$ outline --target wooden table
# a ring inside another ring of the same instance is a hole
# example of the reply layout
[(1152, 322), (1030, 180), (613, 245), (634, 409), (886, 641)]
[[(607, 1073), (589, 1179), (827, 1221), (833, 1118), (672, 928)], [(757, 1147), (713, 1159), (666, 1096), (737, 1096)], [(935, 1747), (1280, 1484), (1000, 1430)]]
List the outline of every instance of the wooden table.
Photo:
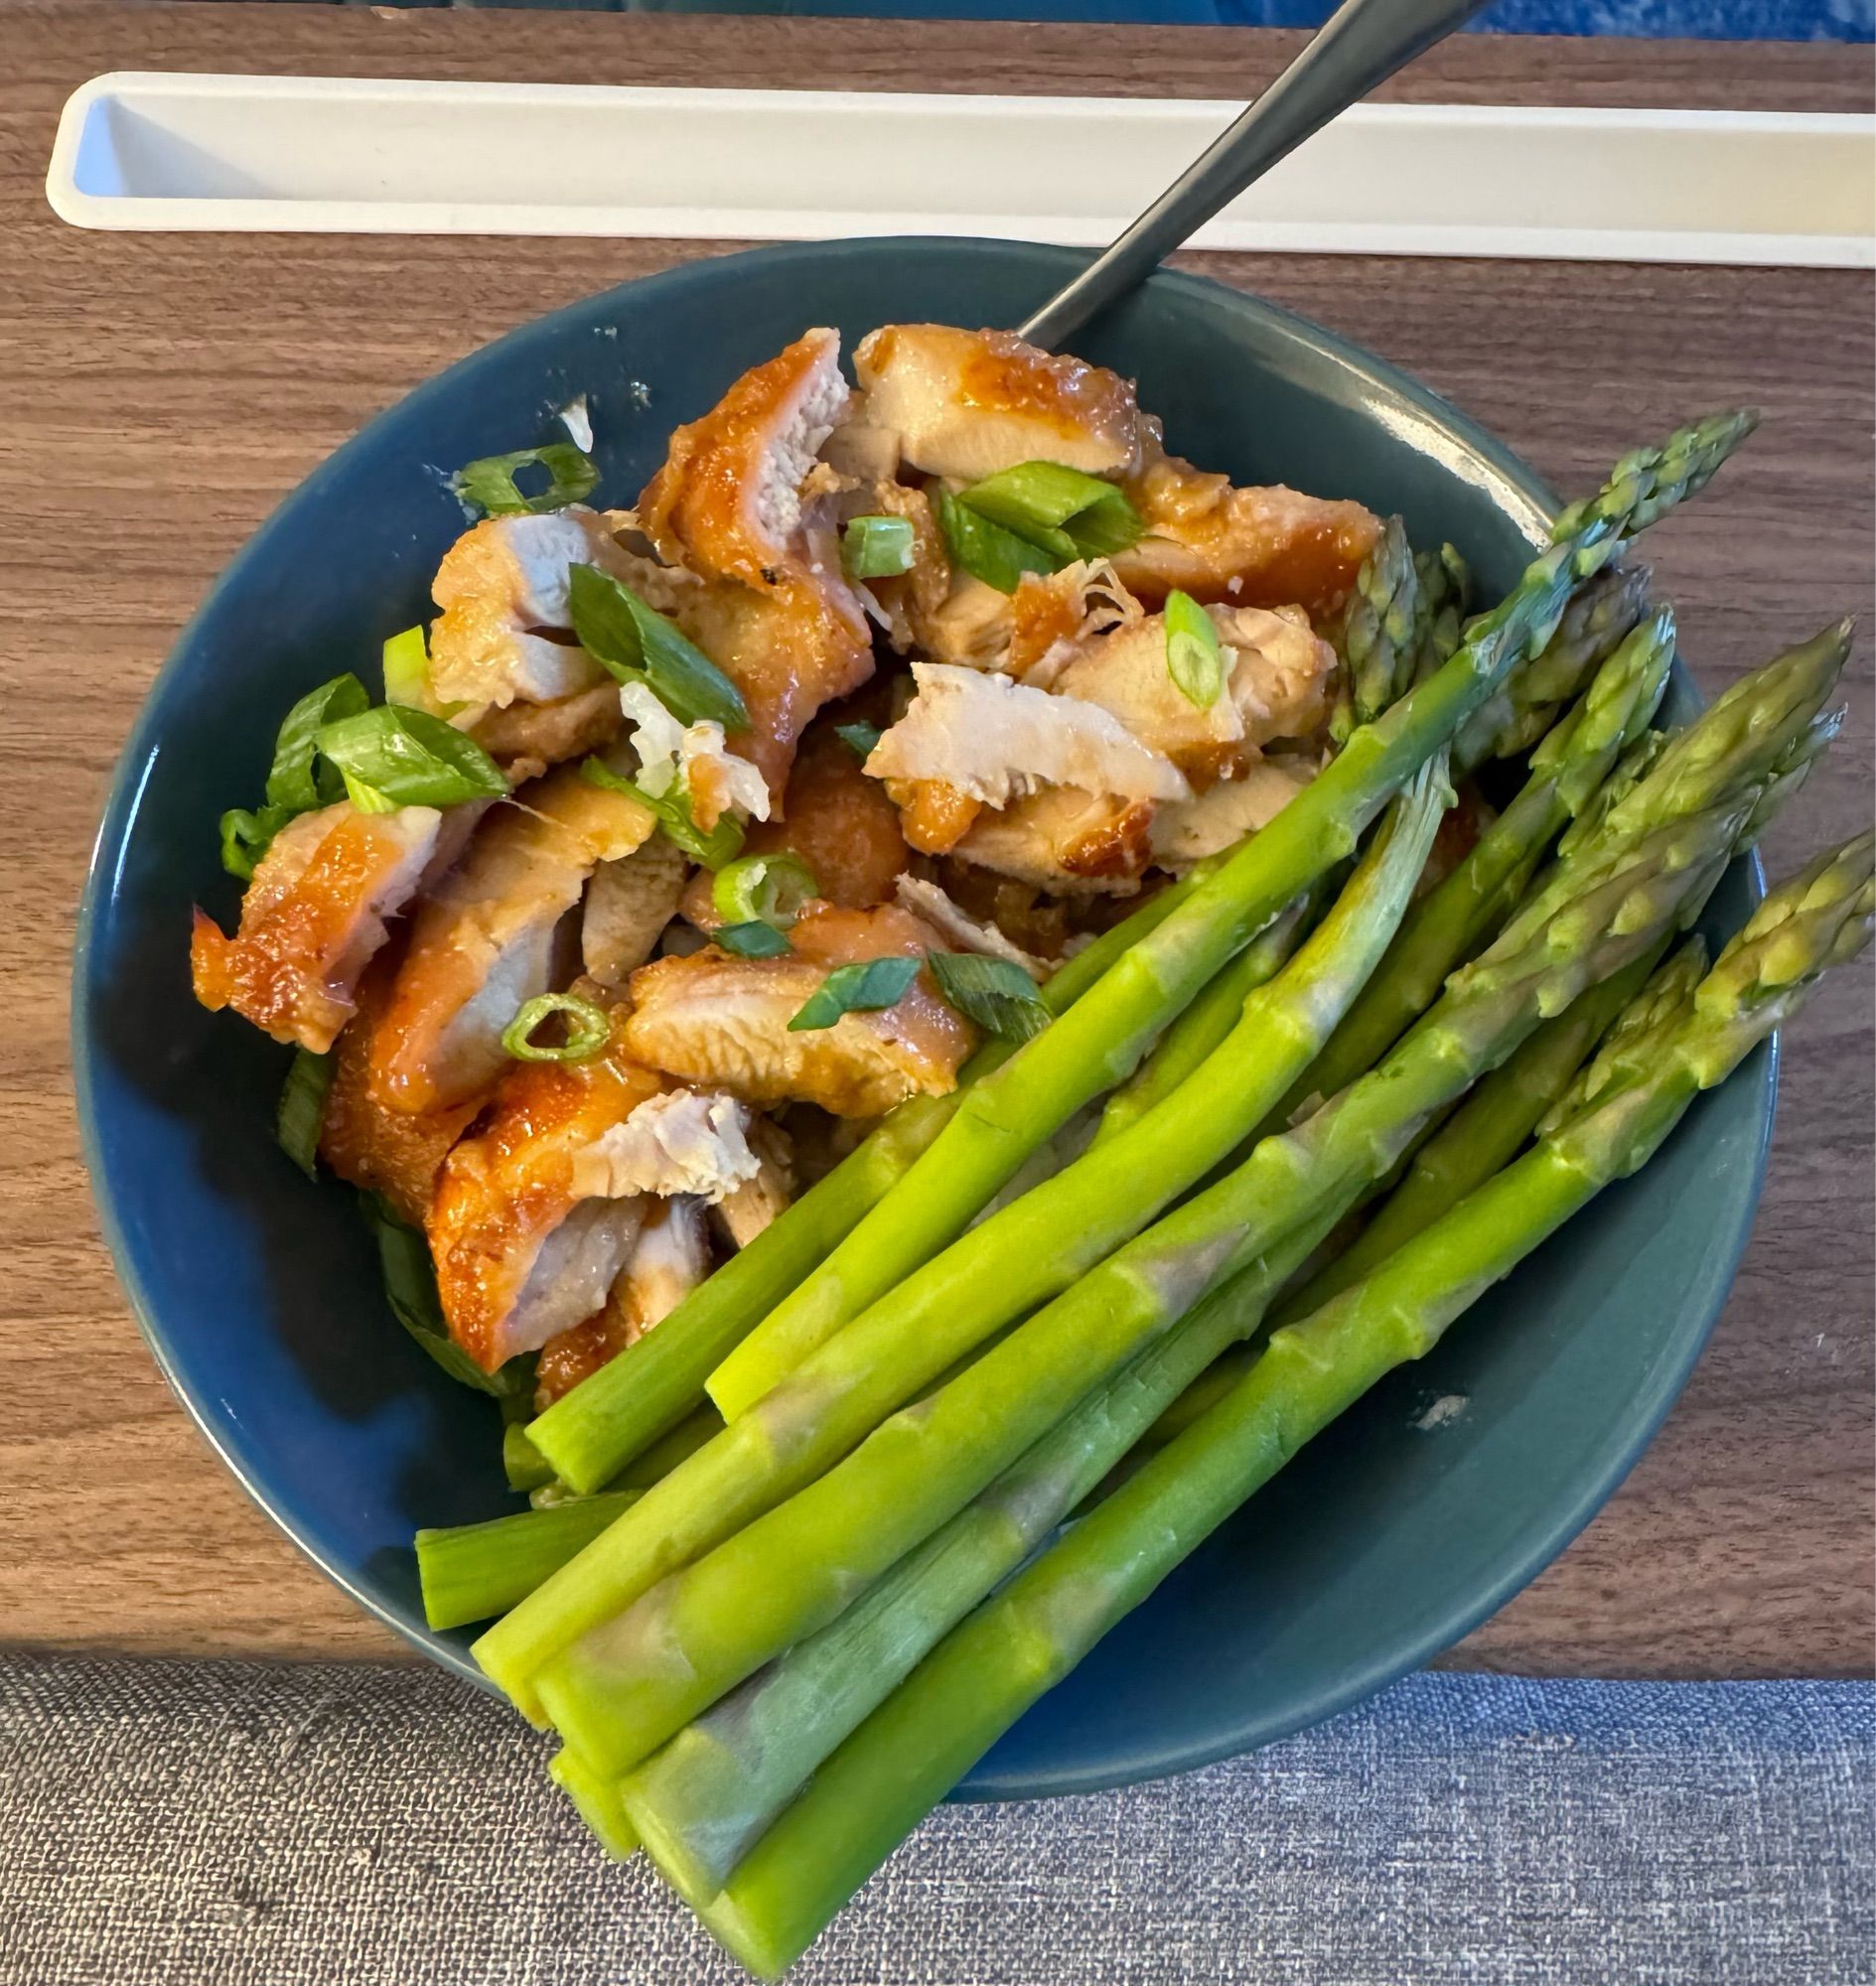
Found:
[[(215, 1462), (153, 1370), (101, 1248), (78, 1155), (66, 1042), (72, 918), (104, 785), (134, 710), (183, 620), (262, 514), (341, 440), (422, 377), (534, 313), (719, 243), (85, 234), (60, 225), (44, 204), (43, 177), (60, 103), (87, 75), (110, 69), (270, 70), (369, 75), (975, 90), (1250, 94), (1300, 40), (1274, 33), (223, 5), (95, 7), (0, 3), (0, 466), (13, 514), (1, 539), (0, 959), (11, 1020), (0, 1046), (0, 1362), (11, 1402), (0, 1435), (0, 1638), (43, 1647), (377, 1656), (399, 1650), (271, 1529)], [(1871, 1054), (1868, 975), (1832, 983), (1793, 1033), (1771, 1186), (1726, 1316), (1683, 1398), (1631, 1480), (1572, 1551), (1450, 1658), (1496, 1669), (1640, 1675), (1842, 1674), (1866, 1668), (1872, 1637)], [(1865, 274), (1233, 255), (1190, 259), (1388, 354), (1508, 438), (1562, 488), (1581, 488), (1620, 446), (1711, 405), (1757, 401), (1766, 425), (1724, 490), (1649, 547), (1707, 691), (1842, 611), (1871, 612), (1871, 281)], [(1408, 99), (1863, 110), (1871, 98), (1863, 50), (1485, 38), (1450, 43), (1387, 92)], [(1778, 869), (1869, 818), (1875, 698), (1865, 636), (1844, 738), (1769, 850)]]

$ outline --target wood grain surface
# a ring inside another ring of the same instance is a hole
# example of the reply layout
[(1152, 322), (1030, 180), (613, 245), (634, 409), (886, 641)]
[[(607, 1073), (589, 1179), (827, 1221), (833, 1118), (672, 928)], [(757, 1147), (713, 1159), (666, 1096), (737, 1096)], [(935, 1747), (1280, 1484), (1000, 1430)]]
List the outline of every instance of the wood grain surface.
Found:
[[(85, 858), (113, 759), (161, 657), (218, 569), (274, 502), (344, 438), (423, 376), (536, 312), (724, 243), (85, 234), (61, 226), (44, 204), (43, 176), (60, 103), (88, 74), (123, 68), (923, 89), (1248, 93), (1283, 64), (1299, 37), (1251, 32), (216, 5), (100, 8), (0, 0), (0, 473), (12, 514), (0, 541), (0, 971), (11, 1021), (0, 1043), (0, 1355), (11, 1406), (0, 1425), (0, 1639), (42, 1646), (381, 1656), (394, 1645), (274, 1532), (221, 1471), (154, 1372), (101, 1249), (77, 1150), (67, 1046), (69, 947)], [(1771, 1184), (1729, 1308), (1684, 1397), (1626, 1487), (1566, 1557), (1450, 1657), (1494, 1669), (1640, 1675), (1843, 1674), (1866, 1669), (1872, 1642), (1871, 981), (1862, 971), (1831, 985), (1792, 1034)], [(1707, 692), (1836, 614), (1872, 609), (1872, 281), (1856, 273), (1239, 256), (1193, 256), (1191, 265), (1304, 312), (1402, 363), (1506, 437), (1558, 485), (1576, 489), (1627, 442), (1714, 404), (1757, 401), (1766, 424), (1724, 487), (1649, 547)], [(1868, 50), (1477, 38), (1449, 43), (1386, 92), (1405, 99), (1865, 110), (1871, 102)], [(1869, 819), (1873, 695), (1865, 635), (1845, 737), (1768, 852), (1778, 869)]]

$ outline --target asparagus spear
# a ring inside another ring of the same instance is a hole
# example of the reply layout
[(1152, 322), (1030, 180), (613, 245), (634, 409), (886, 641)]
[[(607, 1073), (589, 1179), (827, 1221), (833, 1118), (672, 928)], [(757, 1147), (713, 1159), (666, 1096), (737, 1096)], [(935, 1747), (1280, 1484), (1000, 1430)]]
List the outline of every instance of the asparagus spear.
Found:
[[(1574, 583), (1610, 562), (1629, 514), (1618, 496), (1605, 492), (1579, 534), (1539, 555), (1505, 602), (1475, 623), (1453, 658), (1375, 723), (1357, 732), (1339, 758), (1262, 831), (1187, 894), (1164, 922), (1128, 950), (1082, 1000), (966, 1093), (938, 1137), (791, 1299), (822, 1339), (956, 1233), (1028, 1154), (1083, 1102), (1125, 1077), (1159, 1029), (1286, 903), (1352, 853), (1356, 837), (1391, 792), (1451, 737), (1520, 656), (1547, 638)], [(532, 1678), (544, 1660), (750, 1516), (776, 1491), (749, 1484), (734, 1427), (647, 1493), (646, 1508), (609, 1531), (482, 1637), (475, 1650), (487, 1671), (530, 1717), (541, 1713)], [(787, 1389), (745, 1439), (759, 1479), (812, 1472), (793, 1451), (804, 1407), (800, 1388)], [(619, 1459), (598, 1442), (577, 1459), (554, 1451), (538, 1421), (531, 1431), (564, 1479), (583, 1489), (613, 1473)], [(1646, 479), (1636, 479), (1634, 501), (1647, 501)], [(809, 1416), (818, 1439), (833, 1439)]]
[[(1052, 1028), (971, 1094), (889, 1202), (878, 1206), (770, 1318), (764, 1334), (794, 1347), (816, 1345), (963, 1226), (1031, 1149), (1092, 1095), (1126, 1077), (1155, 1034), (1278, 907), (1353, 851), (1354, 837), (1394, 785), (1483, 707), (1525, 658), (1548, 643), (1576, 586), (1609, 565), (1628, 536), (1705, 483), (1756, 423), (1755, 414), (1709, 417), (1623, 458), (1596, 496), (1572, 507), (1573, 529), (1554, 533), (1552, 549), (1533, 562), (1506, 600), (1468, 627), (1464, 643), (1432, 678), (1351, 738), (1338, 760), (1125, 963), (1067, 1027)], [(1143, 989), (1127, 981), (1125, 965), (1134, 965), (1157, 996), (1144, 1029), (1121, 1019)], [(742, 1408), (712, 1381), (712, 1395), (732, 1415)], [(1268, 879), (1286, 870), (1287, 889), (1271, 891)]]
[[(1305, 1226), (1337, 1218), (1411, 1146), (1425, 1124), (1586, 986), (1618, 970), (1696, 915), (1729, 858), (1748, 801), (1725, 811), (1667, 824), (1516, 946), (1498, 945), (1455, 978), (1441, 1002), (1383, 1064), (1289, 1135), (1263, 1140), (1240, 1167), (1123, 1247), (918, 1406), (889, 1419), (843, 1461), (555, 1655), (534, 1678), (539, 1700), (564, 1739), (600, 1771), (624, 1772), (772, 1655), (834, 1617), (856, 1592), (926, 1538), (1096, 1386), (1224, 1278)], [(808, 1426), (823, 1429), (814, 1451), (830, 1462), (838, 1451), (823, 1431), (857, 1396), (879, 1398), (886, 1372), (913, 1354), (904, 1334), (883, 1343), (862, 1327), (843, 1333), (732, 1430), (777, 1419), (797, 1456), (809, 1448)], [(843, 1357), (862, 1362), (839, 1409), (829, 1407)], [(934, 1318), (918, 1348), (929, 1358), (944, 1320)], [(634, 1511), (586, 1556), (638, 1524)]]
[(1337, 743), (1343, 743), (1358, 725), (1371, 722), (1390, 705), (1404, 686), (1402, 680), (1411, 664), (1411, 648), (1417, 611), (1418, 581), (1416, 563), (1399, 516), (1387, 518), (1380, 538), (1362, 566), (1346, 609), (1341, 647), (1346, 671), (1344, 693), (1332, 714), (1331, 733)]
[(1264, 1356), (1236, 1389), (950, 1634), (826, 1763), (701, 1913), (708, 1927), (754, 1973), (773, 1979), (805, 1950), (850, 1895), (1001, 1734), (1305, 1443), (1392, 1368), (1429, 1352), (1455, 1318), (1608, 1184), (1638, 1170), (1659, 1147), (1696, 1093), (1715, 1084), (1800, 1004), (1820, 973), (1867, 942), (1875, 900), (1868, 835), (1816, 863), (1763, 906), (1703, 983), (1676, 1034), (1671, 1058), (1606, 1097), (1443, 1215), (1366, 1279), (1304, 1321), (1273, 1334)]
[(1600, 829), (1610, 809), (1651, 771), (1668, 742), (1668, 734), (1660, 730), (1648, 730), (1626, 751), (1589, 803), (1565, 828), (1557, 841), (1556, 854), (1561, 860), (1572, 856), (1583, 842)]
[(1466, 561), (1449, 542), (1437, 551), (1415, 554), (1417, 594), (1413, 650), (1410, 660), (1409, 684), (1422, 680), (1446, 661), (1460, 643), (1471, 582)]
[(799, 1371), (652, 1490), (633, 1527), (600, 1540), (601, 1550), (563, 1581), (563, 1618), (578, 1620), (558, 1645), (623, 1607), (675, 1562), (674, 1536), (686, 1558), (711, 1546), (807, 1480), (1030, 1304), (1051, 1295), (1141, 1225), (1250, 1128), (1297, 1068), (1310, 1060), (1382, 951), (1413, 886), (1447, 797), (1441, 757), (1415, 774), (1338, 905), (1275, 983), (1246, 999), (1232, 1036), (1158, 1110), (976, 1227), (805, 1361)]
[(1135, 1123), (1173, 1094), (1229, 1036), (1240, 1018), (1246, 998), (1278, 971), (1302, 936), (1324, 886), (1320, 885), (1287, 910), (1213, 978), (1171, 1026), (1133, 1075), (1113, 1092), (1103, 1107), (1092, 1143), (1101, 1144)]
[(1527, 750), (1545, 733), (1565, 703), (1576, 696), (1640, 622), (1646, 610), (1651, 574), (1646, 566), (1609, 567), (1578, 586), (1549, 641), (1524, 664), (1510, 674), (1492, 699), (1463, 729), (1453, 749), (1456, 772), (1470, 772), (1490, 759), (1515, 757)]
[(1339, 757), (1156, 930), (1140, 941), (1084, 1000), (970, 1090), (943, 1131), (900, 1183), (711, 1378), (709, 1391), (732, 1420), (756, 1398), (741, 1375), (754, 1368), (768, 1378), (811, 1350), (955, 1235), (1032, 1151), (1086, 1101), (1126, 1080), (1158, 1034), (1280, 908), (1353, 853), (1358, 836), (1394, 789), (1432, 756), (1507, 667), (1552, 625), (1574, 576), (1612, 554), (1616, 522), (1598, 519), (1579, 538), (1543, 554), (1437, 676), (1353, 736)]
[[(525, 1432), (553, 1474), (582, 1494), (604, 1489), (630, 1461), (675, 1427), (704, 1400), (704, 1380), (738, 1343), (796, 1286), (897, 1183), (957, 1107), (959, 1092), (944, 1096), (916, 1096), (900, 1106), (861, 1145), (646, 1335), (536, 1418)], [(1052, 1013), (1064, 1012), (1134, 942), (1169, 918), (1212, 869), (1203, 864), (1102, 935), (1051, 977), (1041, 992)], [(1008, 1058), (1009, 1046), (992, 1042), (963, 1072), (966, 1084)]]
[[(964, 1356), (985, 1334), (1054, 1294), (1136, 1231), (1197, 1181), (1256, 1125), (1293, 1073), (1308, 1064), (1373, 968), (1403, 913), (1450, 795), (1438, 756), (1400, 796), (1333, 912), (1273, 982), (1240, 998), (1235, 1026), (1159, 1104), (970, 1229), (888, 1292), (845, 1329), (866, 1328), (875, 1344), (909, 1338)], [(734, 1418), (770, 1392), (814, 1349), (772, 1321), (751, 1335), (711, 1380), (712, 1391)], [(1256, 978), (1267, 979), (1293, 946), (1304, 906), (1299, 903), (1247, 946)]]
[(1542, 741), (1525, 785), (1454, 872), (1410, 910), (1386, 956), (1317, 1061), (1300, 1078), (1278, 1109), (1285, 1117), (1310, 1095), (1330, 1096), (1374, 1064), (1431, 1002), (1443, 981), (1507, 916), (1559, 828), (1590, 801), (1623, 753), (1647, 727), (1664, 691), (1673, 656), (1674, 626), (1670, 610), (1663, 608), (1635, 630), (1604, 662), (1580, 704)]
[(432, 1629), (442, 1630), (493, 1618), (507, 1611), (598, 1535), (636, 1499), (638, 1491), (625, 1490), (519, 1512), (480, 1523), (418, 1530), (414, 1542), (426, 1621)]
[(1645, 1077), (1684, 1016), (1689, 1000), (1710, 966), (1704, 941), (1695, 935), (1650, 979), (1644, 991), (1624, 1010), (1606, 1037), (1546, 1108), (1534, 1128), (1543, 1138), (1580, 1113), (1590, 1100), (1632, 1080)]
[(918, 1550), (904, 1559), (830, 1623), (726, 1696), (619, 1782), (620, 1799), (659, 1870), (685, 1900), (700, 1909), (832, 1749), (890, 1694), (938, 1640), (1020, 1564), (1078, 1506), (1220, 1349), (1255, 1327), (1268, 1300), (1316, 1244), (1319, 1230), (1301, 1233), (1204, 1299), (1180, 1331), (1149, 1348), (1093, 1393)]
[(577, 1759), (563, 1750), (549, 1759), (548, 1773), (570, 1798), (581, 1816), (610, 1857), (616, 1860), (627, 1860), (640, 1844), (622, 1803), (615, 1784), (586, 1770)]
[(1652, 1000), (1678, 1010), (1707, 966), (1704, 943), (1694, 936), (1658, 972), (1659, 950), (1644, 954), (1622, 972), (1588, 991), (1535, 1033), (1502, 1066), (1477, 1087), (1441, 1129), (1416, 1154), (1407, 1172), (1353, 1242), (1282, 1306), (1277, 1323), (1303, 1317), (1356, 1282), (1515, 1156), (1613, 1025), (1625, 1035)]
[(1688, 812), (1723, 804), (1733, 795), (1757, 788), (1766, 808), (1775, 808), (1793, 790), (1828, 737), (1833, 721), (1818, 716), (1846, 660), (1853, 624), (1846, 619), (1733, 684), (1690, 726), (1670, 738), (1647, 774), (1609, 808), (1595, 832), (1582, 838), (1566, 860), (1554, 863), (1516, 913), (1513, 923), (1538, 924), (1579, 886), (1582, 875), (1616, 860), (1665, 812)]

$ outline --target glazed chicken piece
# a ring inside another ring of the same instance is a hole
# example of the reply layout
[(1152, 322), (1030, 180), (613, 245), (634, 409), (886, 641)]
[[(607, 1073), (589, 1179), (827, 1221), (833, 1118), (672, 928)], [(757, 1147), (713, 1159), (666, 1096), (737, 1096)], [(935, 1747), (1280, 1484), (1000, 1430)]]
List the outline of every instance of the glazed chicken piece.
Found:
[(581, 946), (586, 973), (610, 990), (622, 987), (629, 975), (650, 957), (663, 930), (677, 913), (690, 869), (687, 857), (666, 836), (654, 835), (626, 857), (601, 863), (594, 871), (586, 893), (581, 922)]
[[(743, 845), (745, 854), (795, 853), (807, 864), (815, 879), (817, 896), (843, 909), (865, 909), (892, 899), (896, 883), (911, 859), (897, 810), (878, 781), (867, 777), (855, 752), (825, 721), (810, 729), (789, 779), (785, 819), (752, 825)], [(682, 914), (701, 930), (713, 930), (722, 921), (713, 905), (713, 875), (699, 870), (683, 894)]]
[(954, 858), (1060, 895), (1133, 894), (1154, 858), (1152, 834), (1161, 807), (1182, 803), (1136, 799), (1061, 786), (1037, 792), (1000, 811), (984, 811), (954, 849)]
[(939, 997), (924, 971), (894, 1008), (844, 1015), (827, 1029), (792, 1033), (788, 1024), (835, 966), (891, 956), (917, 956), (943, 946), (937, 933), (895, 906), (852, 912), (817, 903), (804, 912), (791, 931), (792, 956), (758, 960), (733, 958), (712, 945), (688, 956), (659, 959), (634, 975), (631, 990), (635, 1006), (625, 1037), (632, 1055), (688, 1082), (720, 1088), (759, 1106), (792, 1099), (812, 1102), (838, 1116), (875, 1116), (916, 1091), (942, 1095), (954, 1087), (957, 1068), (974, 1044), (974, 1030)]
[(608, 1050), (586, 1063), (510, 1063), (485, 1119), (453, 1148), (443, 1165), (425, 1228), (435, 1258), (439, 1295), (452, 1338), (488, 1372), (598, 1311), (635, 1238), (645, 1210), (636, 1199), (612, 1200), (581, 1195), (575, 1184), (575, 1160), (596, 1140), (665, 1088), (664, 1080), (622, 1051), (617, 1017)]
[[(620, 548), (613, 534), (628, 518), (575, 505), (556, 511), (485, 518), (460, 537), (444, 556), (433, 583), (432, 596), (442, 611), (430, 630), (430, 687), (442, 702), (503, 708), (515, 702), (548, 705), (605, 683), (603, 668), (572, 639), (568, 574), (573, 564), (598, 564), (654, 595), (681, 582)], [(669, 600), (658, 596), (650, 603), (664, 609)]]
[(865, 421), (896, 432), (903, 461), (920, 472), (971, 482), (1028, 460), (1048, 460), (1103, 477), (1130, 475), (1140, 461), (1140, 417), (1131, 385), (1112, 371), (1031, 346), (1012, 333), (990, 330), (974, 332), (930, 324), (880, 327), (860, 343), (854, 355), (855, 373), (865, 393)]
[(700, 1202), (682, 1198), (650, 1202), (626, 1263), (614, 1283), (602, 1311), (549, 1341), (541, 1349), (536, 1369), (535, 1412), (542, 1411), (660, 1323), (709, 1273), (709, 1256)]
[(916, 695), (905, 716), (883, 736), (866, 763), (868, 775), (890, 780), (937, 780), (989, 808), (1001, 808), (1044, 787), (1076, 787), (1085, 794), (1110, 794), (1136, 800), (1184, 798), (1191, 789), (1172, 762), (1136, 739), (1121, 721), (1093, 701), (1052, 694), (1006, 677), (941, 664), (914, 663)]
[(196, 998), (214, 1012), (229, 1007), (277, 1040), (324, 1054), (354, 1012), (356, 982), (386, 937), (386, 927), (418, 888), (437, 854), (446, 816), (437, 809), (410, 805), (385, 814), (361, 814), (347, 800), (296, 817), (278, 832), (257, 866), (243, 898), (237, 934), (231, 939), (200, 909), (195, 914), (190, 957)]
[(484, 819), (462, 861), (424, 902), (413, 921), (410, 944), (374, 1040), (371, 1092), (385, 1106), (422, 1114), (462, 1102), (487, 1087), (506, 1064), (500, 1038), (522, 1004), (550, 986), (557, 923), (578, 902), (596, 866), (628, 856), (649, 837), (656, 823), (650, 811), (632, 796), (599, 788), (569, 766), (518, 791)]
[(359, 983), (356, 1015), (339, 1036), (334, 1052), (333, 1074), (320, 1127), (319, 1158), (337, 1177), (365, 1191), (381, 1195), (406, 1223), (421, 1227), (427, 1219), (443, 1160), (487, 1100), (480, 1095), (438, 1111), (417, 1115), (383, 1107), (369, 1092), (374, 1034), (386, 1006), (399, 961), (389, 946), (376, 957)]
[(770, 588), (776, 567), (803, 561), (808, 520), (801, 494), (823, 444), (849, 411), (850, 393), (839, 369), (839, 334), (820, 328), (808, 331), (775, 357), (745, 372), (706, 415), (672, 433), (665, 461), (641, 496), (637, 519), (662, 558), (708, 578), (735, 578), (754, 588)]
[(1112, 560), (1128, 589), (1155, 606), (1175, 587), (1201, 601), (1273, 608), (1294, 603), (1322, 616), (1341, 606), (1381, 532), (1381, 520), (1357, 501), (1318, 498), (1281, 486), (1237, 488), (1222, 475), (1206, 473), (1162, 451), (1156, 434), (1149, 433), (1142, 466), (1124, 485), (1145, 524), (1145, 536)]
[(1225, 690), (1209, 706), (1198, 707), (1183, 693), (1167, 668), (1167, 630), (1162, 615), (1150, 616), (1079, 646), (1054, 677), (1057, 694), (1090, 701), (1114, 715), (1139, 742), (1174, 762), (1197, 787), (1243, 770), (1266, 741), (1310, 736), (1325, 720), (1336, 657), (1332, 648), (1317, 638), (1300, 609), (1279, 615), (1262, 609), (1210, 609), (1227, 667)]
[(831, 512), (814, 494), (837, 480), (816, 463), (816, 453), (849, 409), (850, 395), (839, 370), (837, 333), (812, 329), (776, 357), (744, 374), (711, 412), (673, 434), (666, 461), (643, 493), (637, 518), (660, 556), (709, 582), (676, 610), (683, 631), (735, 681), (751, 713), (752, 733), (736, 745), (759, 765), (780, 802), (797, 738), (820, 705), (858, 687), (873, 671), (872, 645), (863, 605), (842, 574)]
[(1189, 800), (1162, 807), (1149, 823), (1148, 844), (1152, 863), (1175, 872), (1232, 846), (1265, 825), (1306, 785), (1318, 768), (1315, 758), (1287, 755), (1254, 761), (1237, 776), (1222, 780)]

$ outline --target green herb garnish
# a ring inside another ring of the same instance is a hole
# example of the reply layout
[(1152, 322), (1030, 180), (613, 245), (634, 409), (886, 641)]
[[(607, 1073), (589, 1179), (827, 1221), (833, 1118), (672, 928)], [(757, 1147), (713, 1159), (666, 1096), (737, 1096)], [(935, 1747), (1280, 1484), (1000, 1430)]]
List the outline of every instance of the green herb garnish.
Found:
[(846, 1013), (882, 1010), (896, 1005), (908, 992), (923, 962), (918, 958), (886, 957), (841, 966), (832, 970), (788, 1024), (791, 1032), (818, 1031), (832, 1026)]

